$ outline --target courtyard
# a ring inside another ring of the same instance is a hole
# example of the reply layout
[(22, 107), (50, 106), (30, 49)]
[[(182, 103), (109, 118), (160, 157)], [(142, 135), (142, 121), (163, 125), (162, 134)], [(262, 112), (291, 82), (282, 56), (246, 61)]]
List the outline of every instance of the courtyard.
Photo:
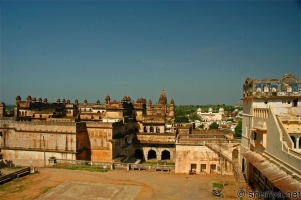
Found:
[(79, 170), (70, 170), (50, 168), (36, 168), (37, 173), (20, 178), (16, 181), (8, 182), (9, 186), (1, 185), (0, 195), (0, 199), (36, 199), (40, 200), (45, 199), (132, 199), (218, 199), (222, 197), (216, 197), (211, 194), (212, 190), (212, 183), (225, 183), (223, 194), (225, 199), (238, 199), (237, 194), (238, 189), (246, 186), (236, 182), (235, 178), (231, 176), (212, 174), (191, 175), (185, 174), (175, 174), (172, 172), (160, 172), (138, 171), (115, 170), (106, 172), (91, 172)]

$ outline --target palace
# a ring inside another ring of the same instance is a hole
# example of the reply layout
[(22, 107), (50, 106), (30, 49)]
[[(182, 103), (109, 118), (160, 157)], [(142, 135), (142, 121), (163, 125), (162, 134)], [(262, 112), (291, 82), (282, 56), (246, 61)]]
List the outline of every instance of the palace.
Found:
[(17, 165), (24, 165), (43, 166), (48, 157), (55, 157), (58, 159), (81, 160), (88, 160), (102, 162), (125, 161), (134, 157), (146, 160), (154, 159), (159, 160), (167, 160), (174, 161), (175, 151), (175, 129), (171, 128), (166, 132), (166, 122), (174, 123), (174, 100), (172, 99), (168, 105), (165, 90), (162, 90), (157, 104), (153, 105), (151, 100), (147, 103), (146, 99), (142, 98), (136, 100), (136, 104), (129, 96), (124, 96), (121, 101), (112, 100), (107, 94), (102, 105), (99, 99), (94, 103), (88, 103), (87, 99), (83, 103), (79, 103), (76, 99), (73, 104), (69, 100), (59, 99), (55, 102), (48, 102), (47, 98), (42, 99), (29, 96), (23, 102), (20, 96), (16, 96), (16, 101), (14, 107), (14, 113), (11, 115), (5, 113), (5, 103), (0, 103), (0, 146), (2, 155), (5, 160), (10, 160)]
[(285, 195), (290, 199), (294, 199), (294, 196), (291, 196), (292, 192), (299, 192), (298, 200), (300, 198), (301, 180), (301, 102), (301, 80), (290, 74), (286, 74), (278, 79), (266, 79), (260, 80), (247, 78), (243, 86), (243, 123), (240, 156), (240, 160), (243, 171), (249, 184), (258, 191), (271, 191), (278, 192)]

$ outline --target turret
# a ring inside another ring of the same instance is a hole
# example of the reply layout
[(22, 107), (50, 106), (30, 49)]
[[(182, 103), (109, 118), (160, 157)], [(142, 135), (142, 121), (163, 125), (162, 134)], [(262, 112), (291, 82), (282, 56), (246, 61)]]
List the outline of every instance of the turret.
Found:
[(107, 94), (105, 98), (105, 103), (108, 104), (110, 103), (110, 96)]
[(5, 109), (6, 107), (4, 102), (2, 101), (0, 105), (0, 117), (6, 116), (5, 115)]

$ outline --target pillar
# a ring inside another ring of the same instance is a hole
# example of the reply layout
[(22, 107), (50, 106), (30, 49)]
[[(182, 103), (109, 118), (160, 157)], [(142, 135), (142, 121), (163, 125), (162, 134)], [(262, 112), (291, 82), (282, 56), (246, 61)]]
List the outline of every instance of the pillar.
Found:
[(296, 137), (296, 150), (299, 150), (299, 141), (300, 137)]
[(156, 152), (157, 158), (157, 160), (161, 160), (162, 156), (161, 158), (161, 152)]

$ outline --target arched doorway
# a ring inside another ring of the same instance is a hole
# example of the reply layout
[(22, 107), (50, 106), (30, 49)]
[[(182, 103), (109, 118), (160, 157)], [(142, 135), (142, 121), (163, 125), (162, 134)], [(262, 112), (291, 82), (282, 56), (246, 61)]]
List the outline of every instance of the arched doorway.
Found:
[(237, 162), (238, 160), (238, 149), (234, 149), (232, 152), (232, 160), (233, 162)]
[(170, 160), (170, 152), (166, 150), (164, 150), (163, 152), (162, 150), (161, 160)]
[(136, 149), (135, 152), (135, 158), (138, 159), (143, 160), (144, 155), (143, 157), (143, 151), (140, 149)]
[(296, 148), (296, 138), (294, 136), (290, 136), (292, 140), (293, 144), (293, 147)]
[(157, 159), (156, 151), (152, 150), (149, 150), (148, 153), (148, 160), (153, 159)]

